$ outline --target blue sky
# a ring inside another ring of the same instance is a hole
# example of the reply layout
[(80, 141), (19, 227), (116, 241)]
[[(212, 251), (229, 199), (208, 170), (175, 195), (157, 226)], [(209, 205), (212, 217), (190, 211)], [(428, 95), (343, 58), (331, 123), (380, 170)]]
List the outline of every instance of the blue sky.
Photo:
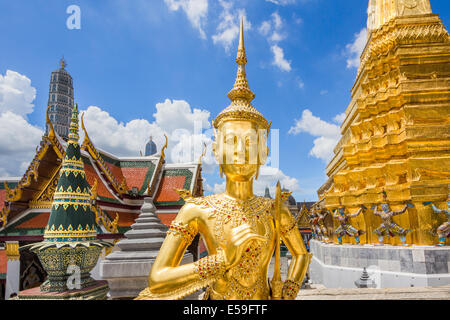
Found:
[[(334, 140), (340, 120), (334, 118), (343, 113), (351, 99), (350, 92), (357, 71), (356, 64), (367, 17), (367, 0), (271, 0), (218, 1), (214, 0), (118, 0), (96, 1), (30, 0), (0, 1), (0, 29), (2, 33), (0, 48), (0, 123), (4, 125), (0, 132), (5, 139), (0, 146), (0, 175), (20, 176), (32, 156), (44, 127), (50, 73), (57, 68), (59, 59), (64, 55), (68, 63), (67, 69), (74, 79), (75, 99), (81, 110), (87, 110), (90, 135), (99, 148), (121, 155), (137, 155), (150, 134), (173, 133), (168, 127), (178, 124), (191, 130), (188, 122), (198, 119), (207, 125), (230, 102), (226, 95), (232, 87), (236, 73), (235, 57), (237, 45), (236, 28), (240, 14), (246, 16), (245, 39), (248, 61), (246, 70), (251, 89), (256, 95), (253, 105), (272, 123), (272, 128), (280, 130), (280, 169), (276, 174), (261, 178), (257, 192), (265, 185), (273, 186), (278, 178), (293, 190), (297, 201), (317, 199), (316, 191), (326, 180), (325, 167), (331, 147), (321, 142)], [(212, 163), (204, 172), (208, 192), (220, 190), (222, 181)], [(81, 29), (69, 30), (65, 23), (70, 15), (65, 11), (70, 4), (81, 8)], [(430, 0), (433, 12), (438, 13), (448, 29), (450, 2), (445, 0)], [(116, 127), (122, 131), (119, 138), (101, 135)], [(211, 142), (207, 137), (201, 136), (200, 141)], [(157, 144), (161, 145), (162, 137), (156, 137)], [(182, 120), (173, 115), (181, 112)], [(170, 142), (175, 149), (177, 141)], [(102, 124), (109, 127), (103, 131)], [(7, 70), (16, 72), (7, 75)]]

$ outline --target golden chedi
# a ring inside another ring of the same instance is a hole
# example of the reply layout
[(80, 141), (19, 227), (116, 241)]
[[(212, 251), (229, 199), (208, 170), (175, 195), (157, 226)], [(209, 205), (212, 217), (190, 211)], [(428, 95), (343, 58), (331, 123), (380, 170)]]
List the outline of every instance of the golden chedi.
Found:
[[(432, 201), (440, 206), (444, 205), (448, 198), (448, 189), (450, 178), (450, 37), (438, 15), (432, 13), (429, 0), (370, 0), (368, 14), (368, 40), (361, 57), (361, 62), (352, 91), (352, 100), (346, 111), (346, 118), (341, 127), (342, 137), (334, 151), (335, 155), (327, 167), (327, 174), (331, 179), (318, 191), (320, 199), (325, 199), (325, 206), (331, 210), (339, 206), (339, 200), (353, 213), (362, 205), (370, 208), (383, 202), (383, 190), (387, 191), (387, 202), (393, 211), (399, 211), (407, 201), (415, 206), (403, 214), (392, 218), (395, 223), (413, 231), (406, 236), (408, 244), (431, 245), (436, 244), (436, 237), (433, 232), (445, 219), (434, 214), (431, 207), (422, 204), (427, 201)], [(361, 243), (377, 243), (377, 236), (374, 232), (381, 221), (370, 209), (354, 220), (358, 227), (367, 231), (366, 236), (361, 238)], [(398, 237), (388, 239), (389, 244), (400, 244)]]
[[(274, 200), (262, 197), (258, 197), (253, 194), (253, 179), (257, 178), (259, 167), (265, 163), (268, 151), (266, 141), (270, 126), (267, 120), (250, 104), (254, 96), (248, 85), (245, 72), (246, 56), (244, 45), (242, 19), (241, 22), (239, 47), (236, 61), (238, 65), (237, 78), (233, 88), (228, 95), (232, 103), (218, 115), (213, 124), (215, 131), (214, 154), (219, 164), (221, 173), (226, 176), (226, 192), (219, 194), (194, 198), (184, 191), (179, 192), (186, 202), (169, 228), (168, 233), (150, 272), (148, 280), (149, 287), (142, 291), (137, 299), (179, 299), (207, 286), (205, 298), (212, 300), (228, 300), (295, 299), (309, 265), (310, 257), (306, 250), (295, 220), (287, 208), (281, 202), (281, 191), (278, 185), (278, 197)], [(279, 269), (275, 268), (275, 281), (268, 281), (268, 267), (275, 250), (279, 253), (279, 240), (280, 236), (291, 252), (292, 258), (286, 281), (282, 283), (279, 276)], [(179, 265), (185, 250), (199, 232), (207, 247), (209, 255), (191, 264)]]

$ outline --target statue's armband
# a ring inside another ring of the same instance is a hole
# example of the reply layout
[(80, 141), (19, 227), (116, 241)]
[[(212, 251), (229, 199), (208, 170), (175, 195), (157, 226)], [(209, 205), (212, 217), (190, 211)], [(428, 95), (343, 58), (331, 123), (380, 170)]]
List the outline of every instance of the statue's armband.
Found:
[(289, 214), (288, 216), (287, 214), (283, 222), (280, 226), (280, 230), (281, 236), (285, 237), (286, 236), (297, 227), (297, 221), (293, 216)]
[(184, 224), (180, 222), (174, 221), (173, 221), (169, 227), (167, 234), (171, 234), (175, 236), (180, 237), (189, 245), (191, 244), (197, 233), (197, 230), (193, 227), (189, 226), (188, 224)]

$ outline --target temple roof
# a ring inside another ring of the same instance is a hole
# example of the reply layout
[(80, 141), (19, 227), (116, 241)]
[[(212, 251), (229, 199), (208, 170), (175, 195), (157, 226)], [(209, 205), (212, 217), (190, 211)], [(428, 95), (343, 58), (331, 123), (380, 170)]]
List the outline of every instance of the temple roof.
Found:
[[(154, 197), (157, 212), (167, 216), (162, 220), (167, 223), (172, 220), (184, 202), (172, 188), (186, 188), (194, 195), (202, 195), (201, 172), (201, 163), (175, 164), (166, 164), (164, 157), (164, 147), (161, 153), (150, 156), (136, 157), (119, 157), (95, 147), (82, 123), (83, 130), (85, 130), (85, 140), (81, 148), (81, 157), (86, 175), (86, 179), (91, 188), (96, 182), (96, 202), (110, 224), (115, 218), (118, 212), (118, 221), (117, 225), (119, 233), (126, 232), (137, 217), (143, 201), (143, 197), (149, 194)], [(53, 129), (50, 122), (50, 128), (48, 136), (43, 136), (35, 157), (22, 178), (0, 178), (0, 236), (17, 235), (42, 235), (45, 227), (44, 221), (48, 221), (52, 198), (57, 181), (57, 177), (67, 145)], [(102, 225), (103, 232), (108, 232)], [(6, 223), (2, 222), (3, 217)]]

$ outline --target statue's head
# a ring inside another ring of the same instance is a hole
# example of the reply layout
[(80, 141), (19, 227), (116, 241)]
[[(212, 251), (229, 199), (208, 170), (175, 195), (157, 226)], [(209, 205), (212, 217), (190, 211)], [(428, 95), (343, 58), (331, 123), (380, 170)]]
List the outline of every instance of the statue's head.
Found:
[(380, 205), (382, 206), (381, 207), (384, 212), (388, 212), (389, 210), (389, 204), (385, 203)]
[(267, 138), (271, 126), (258, 110), (251, 105), (251, 101), (256, 97), (249, 87), (245, 71), (246, 57), (243, 36), (243, 23), (241, 19), (241, 29), (239, 45), (236, 61), (238, 65), (237, 77), (233, 89), (227, 94), (232, 103), (220, 113), (213, 122), (215, 140), (212, 146), (215, 157), (218, 162), (222, 172), (226, 175), (227, 178), (236, 181), (246, 181), (258, 176), (259, 167), (265, 164), (268, 155)]
[(450, 200), (448, 200), (447, 203), (448, 208), (450, 208)]
[(339, 209), (338, 207), (338, 211), (341, 216), (345, 214), (345, 208), (344, 207), (340, 207)]

